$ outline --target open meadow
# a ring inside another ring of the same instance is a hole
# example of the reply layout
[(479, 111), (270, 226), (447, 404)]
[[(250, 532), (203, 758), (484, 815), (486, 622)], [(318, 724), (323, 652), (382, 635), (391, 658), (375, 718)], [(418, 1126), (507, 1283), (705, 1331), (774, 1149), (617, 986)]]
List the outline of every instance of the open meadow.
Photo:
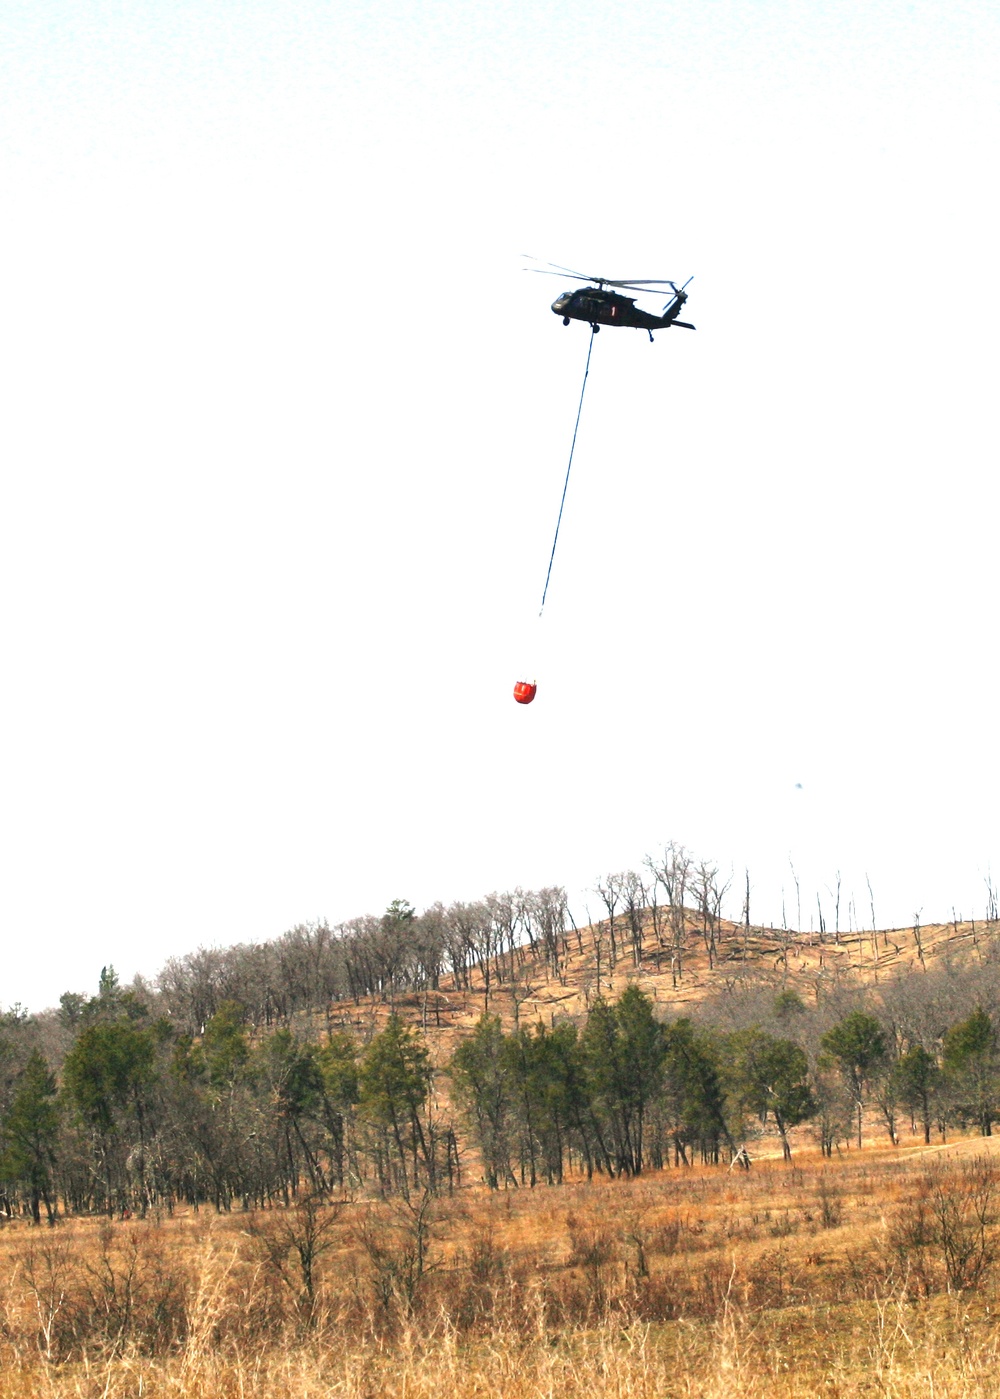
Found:
[(991, 1139), (964, 1138), (945, 1147), (880, 1147), (759, 1159), (749, 1171), (700, 1165), (616, 1179), (490, 1192), (475, 1184), (445, 1195), (389, 1200), (350, 1198), (254, 1212), (154, 1211), (145, 1220), (61, 1219), (52, 1229), (12, 1221), (0, 1236), (3, 1263), (0, 1395), (350, 1396), (499, 1395), (522, 1399), (553, 1395), (991, 1395), (1000, 1392), (997, 1336), (1000, 1163)]
[(272, 946), (196, 954), (165, 969), (157, 987), (122, 988), (105, 968), (96, 997), (64, 996), (57, 1013), (3, 1018), (6, 1071), (0, 1124), (0, 1396), (158, 1396), (401, 1396), (748, 1396), (1000, 1394), (994, 1319), (1000, 1304), (1000, 1163), (991, 1126), (1000, 1118), (1000, 944), (995, 923), (811, 936), (725, 922), (710, 907), (633, 908), (631, 916), (577, 930), (553, 890), (420, 916), (400, 905), (354, 929), (296, 929)]
[(376, 1397), (771, 1396), (1000, 1394), (995, 1316), (1000, 1305), (1000, 1032), (1000, 941), (997, 922), (810, 934), (726, 922), (710, 899), (648, 906), (641, 884), (619, 876), (633, 903), (598, 925), (573, 927), (559, 889), (416, 913), (403, 903), (349, 928), (297, 927), (270, 945), (199, 951), (167, 966), (155, 985), (122, 986), (105, 967), (95, 997), (67, 993), (56, 1012), (2, 1017), (0, 1096), (0, 1396)]

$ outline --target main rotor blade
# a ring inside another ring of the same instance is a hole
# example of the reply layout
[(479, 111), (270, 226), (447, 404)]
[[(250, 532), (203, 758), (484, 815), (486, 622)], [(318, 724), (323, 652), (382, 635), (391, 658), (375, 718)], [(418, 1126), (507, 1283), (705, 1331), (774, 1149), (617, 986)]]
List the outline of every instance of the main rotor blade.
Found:
[[(550, 261), (543, 264), (545, 268), (554, 269), (558, 272), (574, 277), (580, 280), (597, 282), (605, 279), (590, 276), (558, 264), (552, 264)], [(522, 255), (532, 261), (542, 261), (529, 255), (523, 254)], [(525, 270), (539, 270), (537, 269), (522, 269)]]
[(572, 269), (569, 269), (561, 265), (549, 263), (548, 266), (556, 269), (566, 274), (582, 278), (583, 279), (596, 281), (601, 279), (594, 277), (590, 277), (585, 274), (582, 274)]
[(591, 281), (595, 282), (599, 279), (593, 279), (587, 278), (580, 274), (552, 271), (541, 268), (523, 268), (522, 271), (543, 275), (551, 275), (566, 279), (587, 282)]
[[(670, 286), (676, 293), (678, 290), (675, 283), (669, 279), (614, 279), (581, 273), (573, 269), (549, 262), (540, 267), (522, 269), (522, 270), (549, 275), (554, 275), (591, 283), (601, 287), (615, 287), (640, 291), (661, 286)], [(534, 263), (540, 261), (531, 255), (521, 255)], [(693, 278), (689, 278), (680, 290), (683, 291)]]

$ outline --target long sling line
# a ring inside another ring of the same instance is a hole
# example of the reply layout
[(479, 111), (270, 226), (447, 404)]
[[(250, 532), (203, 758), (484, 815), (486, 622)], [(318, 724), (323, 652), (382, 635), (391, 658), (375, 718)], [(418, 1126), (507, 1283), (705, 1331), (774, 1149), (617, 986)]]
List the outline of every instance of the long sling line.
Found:
[(556, 526), (546, 576), (539, 616), (543, 614), (556, 549), (576, 443), (583, 402), (587, 381), (594, 339), (597, 329), (597, 325), (592, 325), (585, 368), (569, 457)]

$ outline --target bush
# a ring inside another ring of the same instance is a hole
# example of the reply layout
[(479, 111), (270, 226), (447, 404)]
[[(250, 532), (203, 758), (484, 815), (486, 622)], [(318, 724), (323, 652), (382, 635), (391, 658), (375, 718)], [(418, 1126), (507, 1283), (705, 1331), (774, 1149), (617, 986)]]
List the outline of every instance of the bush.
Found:
[(929, 1170), (921, 1180), (917, 1196), (899, 1210), (889, 1229), (889, 1244), (900, 1269), (918, 1292), (927, 1295), (936, 1290), (959, 1292), (975, 1289), (983, 1283), (997, 1256), (997, 1209), (1000, 1174), (994, 1161), (981, 1155), (970, 1160), (939, 1165)]

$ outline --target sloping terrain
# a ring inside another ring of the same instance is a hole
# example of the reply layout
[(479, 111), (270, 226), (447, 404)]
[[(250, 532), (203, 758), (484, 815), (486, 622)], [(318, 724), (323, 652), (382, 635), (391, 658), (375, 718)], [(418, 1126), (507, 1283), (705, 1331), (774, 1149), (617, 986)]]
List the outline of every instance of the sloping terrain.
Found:
[(380, 1026), (391, 1010), (424, 1030), (440, 1063), (485, 1011), (500, 1016), (507, 1030), (519, 1022), (553, 1024), (561, 1018), (583, 1019), (590, 1003), (599, 995), (612, 1000), (633, 983), (651, 997), (664, 1017), (685, 1014), (706, 1000), (743, 987), (793, 991), (808, 1005), (836, 987), (876, 986), (907, 970), (926, 971), (943, 962), (961, 963), (994, 957), (1000, 949), (998, 922), (960, 921), (869, 931), (806, 933), (718, 920), (712, 936), (695, 913), (686, 911), (683, 930), (672, 936), (661, 926), (658, 935), (648, 910), (643, 917), (641, 951), (625, 918), (616, 918), (613, 931), (608, 919), (568, 933), (562, 940), (557, 966), (538, 949), (524, 945), (493, 959), (488, 988), (481, 966), (470, 973), (468, 986), (456, 985), (454, 976), (441, 979), (438, 989), (399, 995), (391, 1002), (337, 1003), (332, 1015), (333, 1024), (365, 1034)]

